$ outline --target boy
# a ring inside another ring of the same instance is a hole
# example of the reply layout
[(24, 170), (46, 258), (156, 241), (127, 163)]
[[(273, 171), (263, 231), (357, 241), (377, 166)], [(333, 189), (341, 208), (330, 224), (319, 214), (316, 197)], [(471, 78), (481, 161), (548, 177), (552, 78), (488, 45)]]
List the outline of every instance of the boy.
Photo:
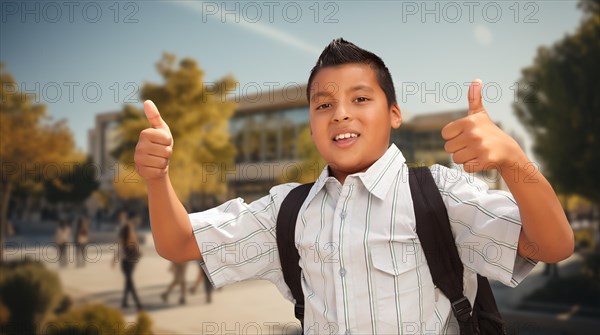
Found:
[[(310, 75), (308, 86), (312, 138), (319, 152), (328, 164), (314, 184), (299, 213), (295, 234), (296, 245), (301, 256), (302, 286), (305, 297), (305, 333), (446, 333), (459, 331), (448, 300), (434, 287), (425, 258), (419, 247), (405, 161), (397, 147), (389, 144), (391, 128), (399, 128), (401, 117), (390, 73), (379, 57), (342, 39), (337, 39), (324, 49)], [(497, 127), (481, 106), (481, 81), (474, 81), (469, 90), (469, 115), (446, 126), (442, 131), (446, 149), (469, 173), (492, 167), (498, 169), (515, 199), (505, 192), (487, 190), (485, 184), (458, 171), (435, 165), (430, 168), (445, 203), (464, 268), (464, 292), (472, 304), (476, 291), (476, 272), (511, 286), (517, 285), (538, 261), (557, 262), (570, 256), (573, 250), (573, 234), (551, 186), (537, 170), (531, 175), (531, 164), (516, 142)], [(276, 219), (282, 200), (296, 184), (285, 184), (273, 187), (268, 195), (250, 204), (236, 198), (208, 211), (188, 215), (176, 197), (168, 177), (168, 160), (174, 147), (169, 129), (152, 102), (146, 101), (143, 107), (152, 127), (141, 133), (135, 156), (138, 172), (147, 180), (152, 230), (157, 250), (162, 257), (179, 262), (203, 257), (208, 275), (217, 287), (245, 279), (266, 279), (272, 281), (287, 299), (293, 300), (283, 278), (275, 238)], [(535, 179), (534, 183), (524, 183), (525, 176)]]

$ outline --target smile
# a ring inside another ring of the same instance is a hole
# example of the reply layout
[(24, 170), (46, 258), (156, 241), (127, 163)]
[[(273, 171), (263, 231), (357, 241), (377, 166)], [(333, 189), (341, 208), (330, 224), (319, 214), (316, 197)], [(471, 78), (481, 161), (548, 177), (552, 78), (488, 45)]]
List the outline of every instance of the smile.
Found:
[(339, 134), (335, 136), (333, 140), (337, 142), (338, 141), (350, 138), (356, 138), (360, 136), (359, 134), (353, 133), (342, 133), (344, 134)]

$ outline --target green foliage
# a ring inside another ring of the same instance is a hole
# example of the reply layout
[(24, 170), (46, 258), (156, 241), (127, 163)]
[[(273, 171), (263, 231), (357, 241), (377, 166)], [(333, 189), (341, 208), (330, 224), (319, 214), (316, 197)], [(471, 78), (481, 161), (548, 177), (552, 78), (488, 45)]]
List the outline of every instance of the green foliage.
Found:
[[(180, 200), (185, 203), (192, 192), (214, 195), (226, 195), (226, 181), (221, 172), (234, 162), (235, 149), (229, 138), (229, 120), (235, 111), (236, 103), (226, 99), (228, 91), (232, 91), (237, 84), (234, 78), (227, 77), (210, 84), (204, 82), (204, 73), (198, 66), (195, 60), (187, 58), (181, 60), (177, 67), (175, 55), (165, 54), (156, 67), (164, 80), (164, 84), (145, 83), (141, 91), (141, 100), (153, 100), (160, 112), (162, 117), (169, 126), (174, 140), (174, 150), (169, 167), (171, 181)], [(134, 152), (140, 132), (149, 126), (142, 110), (131, 106), (126, 106), (120, 115), (118, 128), (120, 144), (112, 153), (122, 165), (132, 165)], [(114, 186), (122, 197), (145, 197), (144, 185), (138, 177), (135, 182), (120, 182)]]
[(70, 171), (66, 171), (62, 175), (50, 180), (46, 180), (44, 184), (46, 199), (52, 203), (65, 202), (80, 203), (87, 199), (99, 186), (97, 171), (94, 165), (91, 157), (88, 157), (84, 163), (75, 165)]
[(135, 324), (127, 324), (120, 311), (100, 304), (91, 304), (73, 310), (64, 314), (49, 322), (44, 326), (45, 334), (52, 335), (62, 335), (123, 334), (127, 335), (148, 334), (152, 334), (152, 323), (147, 314), (143, 312), (139, 313)]
[(574, 231), (574, 238), (576, 247), (578, 251), (586, 251), (587, 249), (591, 249), (595, 247), (595, 242), (594, 238), (595, 234), (594, 230), (591, 227), (586, 229), (578, 229)]
[[(126, 323), (120, 311), (103, 305), (87, 305), (73, 309), (69, 308), (72, 303), (68, 297), (63, 295), (62, 286), (57, 274), (45, 268), (42, 262), (26, 259), (7, 262), (0, 265), (0, 270), (2, 274), (0, 278), (0, 334), (31, 334), (40, 333), (53, 335), (100, 334), (120, 334), (131, 335), (152, 334), (152, 322), (148, 315), (144, 312), (139, 313), (135, 323)], [(61, 313), (57, 317), (53, 313)]]
[[(36, 97), (29, 93), (19, 92), (17, 81), (5, 69), (4, 65), (0, 64), (0, 161), (4, 163), (0, 180), (3, 185), (7, 183), (23, 183), (39, 180), (44, 166), (51, 163), (60, 163), (71, 160), (74, 152), (74, 139), (64, 120), (52, 122), (46, 114), (46, 105), (34, 104)], [(36, 167), (28, 170), (23, 166)]]
[(592, 15), (596, 15), (596, 16), (600, 15), (600, 0), (582, 0), (578, 3), (578, 7), (581, 8), (586, 16)]
[(148, 314), (144, 312), (140, 312), (138, 315), (136, 322), (136, 326), (128, 328), (128, 332), (125, 334), (132, 335), (141, 335), (152, 334), (152, 321)]
[(595, 201), (600, 201), (600, 176), (596, 170), (600, 162), (600, 93), (600, 83), (598, 76), (600, 69), (600, 1), (596, 0), (580, 1), (580, 6), (584, 11), (584, 18), (576, 32), (567, 36), (550, 47), (540, 47), (532, 65), (522, 70), (522, 77), (519, 82), (514, 110), (518, 118), (532, 135), (535, 142), (533, 149), (543, 164), (545, 174), (559, 192), (569, 194), (579, 194)]
[(319, 176), (326, 164), (316, 148), (312, 140), (309, 125), (307, 125), (300, 133), (297, 140), (298, 155), (300, 156), (299, 169), (300, 173), (298, 175), (288, 176), (281, 176), (279, 182), (293, 182), (306, 183), (315, 181)]
[[(44, 169), (50, 164), (57, 164), (61, 167), (63, 162), (75, 162), (80, 160), (76, 155), (73, 137), (64, 120), (53, 122), (46, 115), (46, 106), (35, 103), (35, 96), (20, 91), (17, 82), (5, 69), (4, 65), (0, 63), (0, 161), (2, 165), (0, 172), (0, 246), (3, 245), (3, 239), (7, 224), (8, 206), (13, 190), (19, 188), (25, 190), (28, 195), (40, 192)], [(0, 248), (0, 260), (4, 249)]]
[(70, 296), (65, 294), (60, 301), (56, 307), (53, 311), (54, 314), (61, 314), (66, 312), (70, 309), (73, 304), (73, 302)]
[(35, 329), (41, 325), (60, 302), (63, 296), (61, 283), (56, 273), (46, 269), (42, 262), (27, 260), (8, 262), (0, 266), (1, 275), (0, 280), (0, 300), (5, 307), (8, 315), (7, 323), (1, 326), (4, 334), (33, 334)]

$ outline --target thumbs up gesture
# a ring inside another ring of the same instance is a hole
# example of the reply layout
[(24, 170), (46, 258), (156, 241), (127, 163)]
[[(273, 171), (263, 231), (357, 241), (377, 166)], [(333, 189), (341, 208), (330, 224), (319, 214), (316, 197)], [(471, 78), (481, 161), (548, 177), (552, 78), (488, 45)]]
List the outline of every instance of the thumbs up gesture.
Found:
[(481, 90), (482, 84), (481, 80), (477, 79), (471, 83), (468, 93), (469, 107), (467, 116), (450, 123), (443, 128), (441, 133), (443, 138), (446, 142), (444, 147), (445, 151), (453, 155), (453, 159), (455, 163), (464, 165), (465, 171), (470, 172), (475, 172), (483, 170), (496, 169), (500, 170), (524, 157), (525, 155), (516, 141), (500, 129), (490, 118), (484, 108), (482, 102)]
[(135, 150), (134, 159), (136, 165), (136, 169), (139, 175), (146, 179), (155, 179), (165, 177), (168, 172), (168, 164), (173, 151), (173, 139), (169, 128), (165, 121), (161, 118), (159, 111), (152, 101), (148, 100), (144, 102), (144, 110), (151, 127), (143, 130), (140, 134), (137, 146)]

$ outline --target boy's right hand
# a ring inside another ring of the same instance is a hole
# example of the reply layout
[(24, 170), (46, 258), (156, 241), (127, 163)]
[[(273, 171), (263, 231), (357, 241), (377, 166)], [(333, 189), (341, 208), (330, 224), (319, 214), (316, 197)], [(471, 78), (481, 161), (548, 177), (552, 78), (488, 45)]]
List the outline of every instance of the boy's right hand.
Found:
[(168, 163), (173, 151), (173, 139), (169, 128), (165, 121), (162, 119), (158, 110), (154, 103), (150, 100), (145, 100), (144, 105), (145, 114), (152, 127), (143, 130), (140, 134), (138, 143), (135, 149), (134, 159), (138, 174), (147, 180), (162, 178), (166, 176), (168, 172)]

